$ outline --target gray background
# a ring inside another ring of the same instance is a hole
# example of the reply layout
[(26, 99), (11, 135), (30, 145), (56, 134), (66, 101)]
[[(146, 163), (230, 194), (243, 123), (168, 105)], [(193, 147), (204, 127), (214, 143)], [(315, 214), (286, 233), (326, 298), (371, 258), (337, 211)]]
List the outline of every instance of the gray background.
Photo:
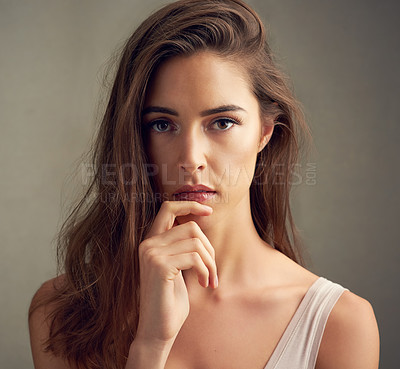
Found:
[[(399, 111), (399, 32), (398, 25), (399, 3), (394, 1), (254, 0), (251, 3), (270, 27), (270, 39), (282, 65), (293, 81), (295, 92), (303, 105), (314, 136), (315, 150), (309, 160), (300, 167), (301, 176), (294, 187), (295, 215), (312, 260), (308, 267), (316, 273), (341, 284), (371, 302), (375, 310), (381, 334), (381, 369), (397, 368), (399, 356), (397, 346), (399, 290), (397, 268), (399, 261), (398, 241), (399, 179), (398, 169)], [(0, 368), (32, 368), (27, 325), (27, 312), (31, 297), (40, 284), (55, 274), (54, 237), (70, 201), (76, 197), (85, 181), (78, 159), (87, 148), (95, 127), (96, 108), (106, 62), (114, 50), (147, 15), (165, 1), (56, 0), (0, 0), (0, 118), (1, 205), (0, 306)]]

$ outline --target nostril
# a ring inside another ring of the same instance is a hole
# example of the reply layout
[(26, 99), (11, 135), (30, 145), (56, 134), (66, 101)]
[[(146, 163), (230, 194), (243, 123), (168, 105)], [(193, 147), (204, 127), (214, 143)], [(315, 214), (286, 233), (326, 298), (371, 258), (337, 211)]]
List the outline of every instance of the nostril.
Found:
[(186, 164), (180, 164), (180, 166), (184, 171), (193, 172), (197, 170), (201, 170), (205, 168), (205, 164), (202, 163), (198, 164), (188, 163), (184, 163)]

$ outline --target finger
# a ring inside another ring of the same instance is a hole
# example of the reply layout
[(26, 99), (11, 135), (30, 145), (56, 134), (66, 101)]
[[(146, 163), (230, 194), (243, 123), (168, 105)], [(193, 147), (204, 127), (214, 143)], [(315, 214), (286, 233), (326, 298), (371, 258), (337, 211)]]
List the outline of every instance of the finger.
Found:
[[(158, 243), (163, 247), (167, 244), (171, 244), (178, 241), (190, 238), (199, 238), (210, 255), (214, 261), (215, 259), (215, 251), (213, 247), (207, 237), (203, 232), (196, 222), (191, 221), (172, 228), (164, 233), (161, 237)], [(155, 241), (156, 239), (161, 236), (156, 236)]]
[(206, 205), (199, 203), (195, 201), (164, 201), (156, 217), (147, 237), (151, 237), (165, 232), (173, 227), (176, 216), (181, 216), (191, 214), (202, 216), (206, 216), (212, 214), (212, 208)]
[(162, 247), (158, 247), (156, 252), (159, 255), (171, 256), (193, 252), (195, 252), (199, 254), (203, 262), (209, 270), (209, 277), (214, 287), (214, 283), (217, 273), (217, 267), (215, 261), (211, 256), (200, 239), (198, 238), (190, 238), (179, 241), (167, 246)]
[(167, 256), (166, 258), (168, 265), (172, 268), (171, 273), (167, 278), (174, 279), (178, 275), (180, 271), (191, 269), (194, 269), (198, 277), (198, 280), (201, 286), (208, 287), (209, 283), (209, 271), (200, 256), (197, 252), (189, 252), (189, 253)]

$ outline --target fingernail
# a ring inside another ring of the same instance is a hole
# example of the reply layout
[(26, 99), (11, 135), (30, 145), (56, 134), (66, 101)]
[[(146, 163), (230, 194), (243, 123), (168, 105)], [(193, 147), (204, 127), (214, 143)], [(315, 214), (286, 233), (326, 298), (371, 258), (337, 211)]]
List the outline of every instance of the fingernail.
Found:
[(218, 286), (218, 277), (216, 274), (214, 282), (214, 288), (217, 288)]

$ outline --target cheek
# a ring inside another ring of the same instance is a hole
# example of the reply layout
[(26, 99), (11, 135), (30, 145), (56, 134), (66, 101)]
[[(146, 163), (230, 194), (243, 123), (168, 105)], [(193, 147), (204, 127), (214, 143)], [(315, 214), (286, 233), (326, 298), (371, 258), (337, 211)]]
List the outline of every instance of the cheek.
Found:
[(171, 145), (165, 144), (165, 142), (157, 142), (157, 140), (149, 141), (148, 149), (149, 167), (148, 171), (155, 181), (157, 182), (159, 191), (168, 191), (180, 184), (185, 184), (185, 179), (180, 178), (180, 173), (176, 165), (178, 159), (176, 150), (171, 149)]
[(147, 171), (149, 175), (150, 176), (155, 178), (157, 182), (161, 179), (160, 178), (161, 172), (163, 167), (165, 167), (165, 160), (163, 161), (160, 159), (163, 158), (163, 150), (159, 147), (155, 146), (149, 139), (147, 142), (147, 149), (146, 151), (148, 156)]
[(238, 141), (233, 143), (228, 150), (226, 146), (224, 150), (215, 150), (213, 156), (220, 158), (215, 162), (219, 164), (215, 171), (217, 172), (219, 181), (230, 187), (248, 186), (251, 182), (253, 178), (257, 154), (257, 145), (256, 140), (249, 135), (245, 138), (241, 137)]
[(155, 164), (160, 166), (160, 168), (162, 164), (166, 164), (170, 162), (174, 153), (164, 144), (153, 139), (151, 140), (149, 139), (148, 143), (148, 147), (149, 159), (151, 163), (151, 164)]

